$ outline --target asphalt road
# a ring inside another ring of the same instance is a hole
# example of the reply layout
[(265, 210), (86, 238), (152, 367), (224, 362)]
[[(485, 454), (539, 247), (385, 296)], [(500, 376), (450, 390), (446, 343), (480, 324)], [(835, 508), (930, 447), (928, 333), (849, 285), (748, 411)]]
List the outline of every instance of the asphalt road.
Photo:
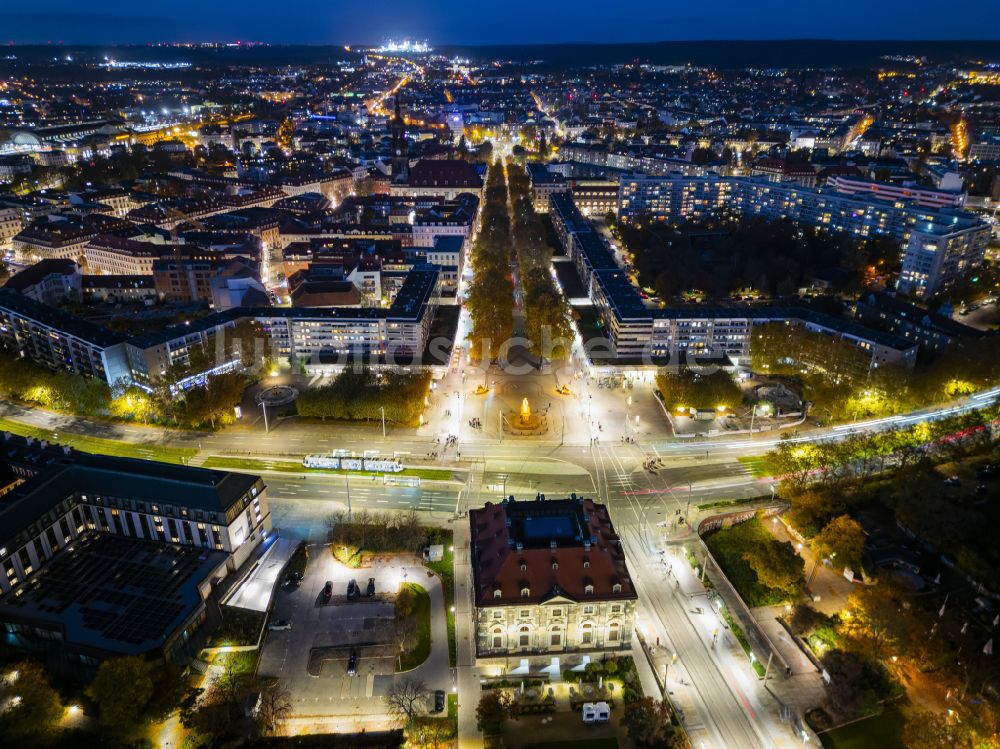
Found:
[[(704, 732), (706, 748), (788, 745), (789, 728), (773, 719), (769, 695), (753, 682), (743, 690), (739, 678), (750, 666), (728, 661), (701, 637), (683, 602), (654, 575), (658, 542), (688, 538), (697, 502), (768, 495), (770, 483), (751, 476), (738, 458), (763, 454), (775, 446), (780, 435), (724, 436), (709, 440), (670, 439), (662, 417), (644, 403), (638, 444), (625, 444), (611, 426), (625, 410), (623, 393), (597, 390), (588, 399), (554, 400), (561, 422), (560, 439), (520, 440), (484, 430), (464, 429), (464, 420), (477, 412), (492, 413), (503, 405), (485, 398), (469, 406), (458, 396), (457, 418), (445, 419), (443, 394), (432, 400), (432, 423), (419, 429), (390, 429), (384, 439), (380, 428), (283, 422), (266, 434), (253, 422), (214, 435), (84, 420), (9, 404), (0, 405), (0, 415), (49, 429), (138, 443), (197, 448), (200, 459), (212, 455), (299, 458), (304, 454), (342, 448), (396, 454), (407, 464), (451, 467), (453, 481), (425, 481), (419, 486), (387, 486), (371, 478), (278, 473), (265, 473), (273, 523), (285, 537), (324, 541), (330, 514), (341, 509), (404, 510), (415, 509), (442, 523), (468, 508), (511, 494), (525, 499), (541, 492), (557, 498), (573, 492), (590, 494), (607, 503), (623, 540), (648, 624), (681, 655), (690, 683), (684, 687), (693, 710), (684, 717), (694, 730)], [(907, 425), (976, 408), (997, 399), (998, 388), (955, 403), (888, 418), (830, 428), (797, 430), (789, 439), (800, 442), (842, 438), (855, 433)], [(444, 450), (436, 440), (456, 430), (460, 438), (457, 447)], [(534, 378), (543, 399), (551, 385), (543, 378)], [(663, 461), (654, 472), (643, 468), (649, 458)], [(439, 387), (447, 395), (448, 381)]]

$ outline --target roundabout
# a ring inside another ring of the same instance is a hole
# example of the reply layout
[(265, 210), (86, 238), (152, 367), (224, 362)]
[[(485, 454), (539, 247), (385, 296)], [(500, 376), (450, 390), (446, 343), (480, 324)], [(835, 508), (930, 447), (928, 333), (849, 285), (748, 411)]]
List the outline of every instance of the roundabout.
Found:
[(295, 401), (299, 394), (298, 390), (293, 387), (285, 385), (276, 385), (267, 388), (258, 393), (255, 399), (257, 404), (273, 408), (289, 405)]

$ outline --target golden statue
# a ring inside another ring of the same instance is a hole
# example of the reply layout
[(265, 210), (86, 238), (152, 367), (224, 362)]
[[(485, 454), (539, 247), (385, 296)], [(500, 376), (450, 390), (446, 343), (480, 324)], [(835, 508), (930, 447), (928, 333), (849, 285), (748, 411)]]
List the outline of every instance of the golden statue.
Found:
[(522, 401), (520, 413), (520, 416), (522, 424), (526, 424), (530, 423), (531, 411), (528, 399), (525, 397)]

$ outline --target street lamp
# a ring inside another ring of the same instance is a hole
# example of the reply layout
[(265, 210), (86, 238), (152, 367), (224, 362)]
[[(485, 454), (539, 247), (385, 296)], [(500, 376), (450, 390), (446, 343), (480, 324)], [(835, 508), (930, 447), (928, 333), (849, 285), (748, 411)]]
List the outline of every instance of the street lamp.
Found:
[(266, 402), (262, 400), (260, 404), (262, 409), (265, 426), (265, 433), (269, 433), (269, 428), (268, 424), (266, 408)]

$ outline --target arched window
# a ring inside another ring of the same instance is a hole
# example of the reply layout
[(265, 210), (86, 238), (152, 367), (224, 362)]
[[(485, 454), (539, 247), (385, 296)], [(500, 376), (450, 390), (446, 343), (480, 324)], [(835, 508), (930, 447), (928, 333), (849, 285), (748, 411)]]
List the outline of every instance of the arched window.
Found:
[(619, 622), (612, 622), (609, 627), (608, 640), (611, 642), (620, 642), (620, 636), (621, 628)]
[(552, 627), (550, 633), (550, 647), (562, 647), (562, 636), (561, 627), (557, 625)]
[(503, 628), (499, 626), (493, 628), (492, 633), (492, 647), (495, 649), (501, 649), (503, 646)]
[(519, 629), (519, 647), (528, 647), (530, 644), (530, 627), (526, 625), (522, 625)]
[(592, 623), (588, 622), (582, 625), (581, 630), (581, 644), (587, 645), (593, 643), (593, 627)]

